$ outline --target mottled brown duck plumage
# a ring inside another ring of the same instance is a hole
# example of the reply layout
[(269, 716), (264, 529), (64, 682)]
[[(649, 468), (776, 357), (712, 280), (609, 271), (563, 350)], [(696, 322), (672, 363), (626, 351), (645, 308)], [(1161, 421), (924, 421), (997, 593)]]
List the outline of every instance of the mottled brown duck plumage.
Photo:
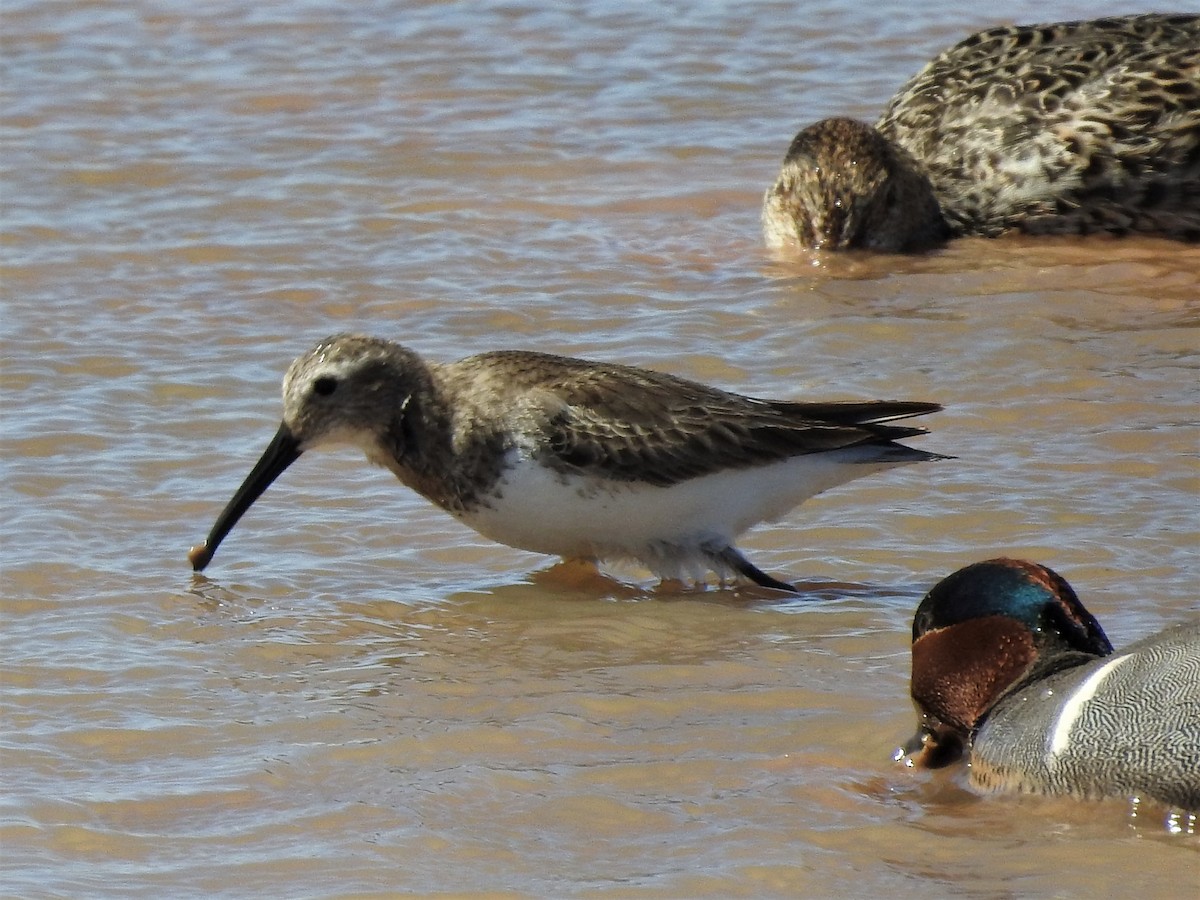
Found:
[(874, 127), (851, 119), (827, 119), (800, 131), (791, 145), (778, 178), (763, 200), (764, 234), (769, 244), (831, 249), (916, 250), (964, 235), (995, 236), (1014, 229), (1030, 233), (1150, 233), (1183, 240), (1200, 240), (1200, 16), (1156, 14), (1039, 25), (1001, 27), (979, 32), (937, 56), (895, 95)]

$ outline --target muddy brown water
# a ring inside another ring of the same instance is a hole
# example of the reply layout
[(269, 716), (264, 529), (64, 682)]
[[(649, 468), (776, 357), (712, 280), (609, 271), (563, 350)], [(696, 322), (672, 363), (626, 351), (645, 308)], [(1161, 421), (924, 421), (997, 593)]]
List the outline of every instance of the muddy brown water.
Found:
[[(796, 127), (833, 112), (869, 117), (933, 51), (994, 20), (964, 4), (748, 3), (37, 3), (10, 0), (3, 8), (3, 405), (1, 858), (6, 896), (366, 896), (436, 892), (558, 896), (1173, 896), (1200, 877), (1195, 820), (1136, 804), (977, 797), (956, 773), (914, 774), (889, 758), (915, 724), (906, 694), (910, 616), (923, 591), (958, 565), (1006, 552), (1048, 563), (1069, 578), (1118, 645), (1197, 613), (1200, 250), (1155, 240), (968, 240), (920, 259), (774, 257), (759, 242), (757, 205)], [(753, 592), (653, 593), (643, 572), (619, 572), (624, 582), (569, 582), (538, 557), (484, 541), (348, 452), (307, 456), (258, 502), (202, 577), (185, 560), (275, 430), (284, 367), (319, 337), (345, 329), (381, 333), (443, 360), (495, 347), (524, 347), (649, 365), (760, 396), (937, 400), (947, 406), (917, 445), (958, 458), (859, 481), (819, 498), (742, 542), (760, 568), (801, 582), (802, 599), (774, 603)], [(1129, 10), (1070, 0), (1054, 19)], [(1046, 18), (1045, 5), (1021, 0), (1004, 13), (1021, 22)]]

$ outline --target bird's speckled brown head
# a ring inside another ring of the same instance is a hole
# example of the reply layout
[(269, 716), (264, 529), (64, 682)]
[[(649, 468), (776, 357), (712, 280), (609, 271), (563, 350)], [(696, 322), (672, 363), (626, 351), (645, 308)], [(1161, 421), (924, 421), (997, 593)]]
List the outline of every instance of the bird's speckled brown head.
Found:
[(825, 119), (800, 131), (791, 144), (775, 184), (765, 194), (762, 214), (765, 239), (770, 246), (794, 245), (819, 250), (866, 249), (888, 251), (921, 250), (937, 244), (948, 233), (930, 183), (914, 159), (867, 124), (848, 118)]
[(413, 395), (427, 388), (429, 377), (427, 367), (417, 354), (394, 342), (363, 335), (337, 335), (323, 341), (291, 363), (283, 382), (283, 421), (303, 451), (322, 444), (345, 443), (361, 446), (371, 458), (383, 445), (394, 459), (403, 455), (403, 418)]

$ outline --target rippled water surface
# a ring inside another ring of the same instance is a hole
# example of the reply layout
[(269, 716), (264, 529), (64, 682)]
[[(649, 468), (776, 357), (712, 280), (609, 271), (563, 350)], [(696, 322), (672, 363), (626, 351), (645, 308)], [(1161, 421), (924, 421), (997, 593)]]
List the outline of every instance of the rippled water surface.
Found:
[[(834, 112), (870, 118), (932, 52), (997, 19), (966, 3), (669, 3), (6, 2), (0, 12), (3, 107), (3, 700), (1, 849), (6, 896), (330, 896), (442, 891), (595, 896), (1175, 896), (1200, 870), (1195, 823), (1147, 807), (976, 797), (954, 774), (916, 775), (889, 760), (914, 725), (906, 694), (910, 616), (924, 589), (959, 565), (1003, 552), (1032, 557), (1065, 573), (1119, 644), (1198, 612), (1198, 250), (1155, 240), (967, 240), (927, 257), (810, 259), (769, 255), (758, 237), (758, 200), (798, 126)], [(349, 452), (307, 456), (255, 506), (202, 577), (184, 559), (274, 433), (285, 365), (318, 338), (349, 329), (398, 338), (437, 360), (505, 346), (645, 364), (761, 396), (935, 400), (946, 405), (919, 446), (958, 457), (842, 486), (743, 541), (760, 567), (801, 582), (802, 600), (776, 604), (750, 591), (656, 594), (644, 572), (620, 572), (625, 582), (569, 581), (545, 559), (484, 541)], [(1065, 0), (1049, 18), (1127, 11), (1130, 4)], [(1047, 19), (1046, 4), (1018, 0), (1006, 20)]]

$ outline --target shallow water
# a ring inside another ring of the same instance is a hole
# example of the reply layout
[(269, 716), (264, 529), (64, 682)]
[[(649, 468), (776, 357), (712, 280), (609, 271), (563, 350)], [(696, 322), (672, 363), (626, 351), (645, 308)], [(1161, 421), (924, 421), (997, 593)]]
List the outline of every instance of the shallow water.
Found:
[[(916, 775), (889, 760), (915, 724), (906, 696), (908, 625), (922, 591), (957, 566), (1002, 552), (1041, 560), (1068, 576), (1118, 645), (1197, 612), (1200, 250), (1155, 240), (968, 240), (921, 259), (773, 257), (758, 239), (758, 200), (798, 126), (833, 112), (869, 117), (932, 52), (993, 20), (960, 4), (834, 4), (803, 12), (792, 3), (61, 3), (8, 1), (3, 9), (3, 397), (3, 893), (15, 896), (324, 896), (446, 891), (599, 896), (1173, 896), (1200, 872), (1195, 822), (1141, 806), (975, 797), (955, 775)], [(625, 582), (569, 582), (543, 558), (485, 542), (350, 453), (307, 457), (261, 499), (201, 577), (184, 560), (274, 432), (285, 365), (321, 336), (346, 329), (396, 337), (439, 360), (497, 347), (525, 347), (649, 365), (760, 396), (939, 400), (921, 447), (958, 458), (867, 479), (831, 492), (743, 541), (758, 566), (802, 583), (803, 600), (775, 604), (748, 590), (654, 595), (643, 572), (620, 572)], [(1128, 11), (1130, 6), (1071, 0), (1053, 18)], [(1020, 22), (1045, 18), (1044, 5), (1020, 0), (1008, 12)]]

